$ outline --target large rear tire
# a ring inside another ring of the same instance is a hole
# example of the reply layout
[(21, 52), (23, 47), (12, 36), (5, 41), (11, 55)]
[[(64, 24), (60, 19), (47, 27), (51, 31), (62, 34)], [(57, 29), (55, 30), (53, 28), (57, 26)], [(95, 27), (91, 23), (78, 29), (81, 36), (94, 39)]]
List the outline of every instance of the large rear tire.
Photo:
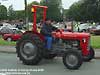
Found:
[(83, 58), (85, 62), (89, 62), (90, 61), (94, 58), (95, 54), (94, 50), (91, 46), (90, 48), (90, 52), (89, 55), (85, 58)]
[(63, 63), (66, 67), (67, 69), (74, 70), (79, 69), (83, 62), (82, 57), (82, 56), (81, 52), (74, 50), (70, 50), (66, 52), (63, 57)]
[(18, 57), (24, 64), (29, 65), (36, 65), (41, 61), (42, 57), (42, 50), (43, 46), (41, 45), (43, 45), (40, 39), (37, 35), (30, 33), (26, 33), (28, 34), (23, 35), (21, 39), (17, 42), (16, 47), (16, 52)]

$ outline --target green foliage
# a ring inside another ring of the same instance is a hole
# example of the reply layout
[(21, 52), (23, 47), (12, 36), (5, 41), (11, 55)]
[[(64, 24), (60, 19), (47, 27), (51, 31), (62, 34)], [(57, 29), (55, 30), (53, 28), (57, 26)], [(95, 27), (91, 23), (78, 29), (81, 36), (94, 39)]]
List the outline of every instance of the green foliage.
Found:
[(7, 19), (7, 9), (4, 5), (0, 5), (0, 20), (3, 20)]
[(81, 21), (79, 20), (84, 21), (88, 21), (86, 20), (91, 21), (100, 21), (100, 14), (99, 16), (100, 10), (100, 1), (98, 0), (81, 0), (77, 2), (72, 5), (66, 14), (66, 17), (70, 18), (70, 17), (75, 19), (76, 20)]
[(12, 5), (10, 5), (8, 9), (8, 19), (11, 20), (24, 20), (25, 18), (25, 11), (23, 10), (16, 11), (14, 10)]
[(0, 45), (5, 46), (15, 46), (16, 44), (16, 42), (10, 42), (6, 41), (1, 38), (0, 39)]
[(81, 12), (80, 9), (80, 3), (74, 3), (66, 13), (66, 15), (68, 18), (72, 18), (76, 20), (81, 20), (81, 16), (82, 16), (80, 12)]
[(21, 20), (25, 20), (25, 11), (23, 10), (19, 10), (21, 11), (15, 11), (15, 16), (14, 16), (16, 20), (20, 19)]
[(10, 5), (8, 9), (8, 19), (10, 20), (14, 20), (15, 18), (15, 12), (12, 5)]
[(92, 36), (91, 39), (91, 45), (94, 47), (92, 48), (96, 48), (99, 49), (100, 47), (100, 36)]
[(50, 18), (56, 21), (61, 21), (62, 19), (61, 11), (62, 5), (62, 4), (61, 0), (48, 0), (46, 3), (46, 0), (41, 0), (40, 4), (43, 5), (49, 6), (48, 7), (47, 14), (47, 18)]

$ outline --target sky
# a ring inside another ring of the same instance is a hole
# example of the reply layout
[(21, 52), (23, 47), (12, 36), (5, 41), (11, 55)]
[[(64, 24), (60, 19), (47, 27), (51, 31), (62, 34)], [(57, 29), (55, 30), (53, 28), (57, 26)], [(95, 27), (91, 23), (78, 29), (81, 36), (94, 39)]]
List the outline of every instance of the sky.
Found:
[[(24, 0), (0, 0), (0, 2), (1, 4), (6, 6), (7, 8), (11, 5), (13, 5), (14, 10), (24, 10)], [(66, 9), (67, 9), (75, 2), (80, 1), (78, 0), (62, 0), (63, 7)], [(27, 0), (29, 4), (30, 3), (33, 1), (38, 1), (39, 2), (41, 0)]]

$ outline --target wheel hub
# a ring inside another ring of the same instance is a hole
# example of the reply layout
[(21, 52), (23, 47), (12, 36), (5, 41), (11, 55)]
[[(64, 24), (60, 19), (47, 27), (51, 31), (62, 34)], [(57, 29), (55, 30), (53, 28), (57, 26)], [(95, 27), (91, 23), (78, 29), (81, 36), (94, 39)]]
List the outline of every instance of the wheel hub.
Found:
[(66, 63), (71, 66), (73, 67), (73, 66), (77, 65), (78, 61), (78, 58), (74, 55), (68, 55), (66, 58)]
[(35, 51), (35, 46), (31, 43), (27, 43), (25, 44), (23, 49), (24, 53), (29, 54), (33, 54)]
[(21, 47), (20, 49), (21, 53), (21, 54), (24, 58), (28, 60), (29, 59), (31, 59), (35, 57), (36, 55), (37, 47), (31, 42), (25, 42)]

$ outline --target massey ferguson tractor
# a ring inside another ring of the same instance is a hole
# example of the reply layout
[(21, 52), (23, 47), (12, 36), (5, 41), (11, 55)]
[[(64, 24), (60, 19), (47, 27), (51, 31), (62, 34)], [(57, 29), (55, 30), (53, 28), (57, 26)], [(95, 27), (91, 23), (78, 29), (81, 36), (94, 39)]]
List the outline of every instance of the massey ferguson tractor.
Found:
[(46, 12), (48, 7), (46, 6), (42, 6), (34, 5), (32, 6), (33, 16), (33, 27), (32, 31), (26, 31), (21, 38), (17, 43), (16, 46), (16, 50), (18, 58), (26, 65), (35, 65), (39, 64), (42, 59), (53, 59), (55, 57), (62, 57), (63, 64), (64, 64), (67, 69), (75, 70), (80, 68), (80, 67), (84, 61), (88, 61), (87, 62), (93, 59), (95, 54), (94, 55), (94, 51), (90, 44), (90, 38), (91, 38), (89, 33), (84, 33), (72, 32), (68, 32), (61, 30), (60, 29), (53, 32), (52, 31), (52, 35), (54, 39), (52, 43), (52, 50), (48, 52), (45, 47), (46, 41), (43, 35), (37, 31), (36, 18), (37, 18), (36, 16), (37, 10), (38, 8), (42, 8), (43, 10), (43, 20), (45, 23), (46, 16)]

